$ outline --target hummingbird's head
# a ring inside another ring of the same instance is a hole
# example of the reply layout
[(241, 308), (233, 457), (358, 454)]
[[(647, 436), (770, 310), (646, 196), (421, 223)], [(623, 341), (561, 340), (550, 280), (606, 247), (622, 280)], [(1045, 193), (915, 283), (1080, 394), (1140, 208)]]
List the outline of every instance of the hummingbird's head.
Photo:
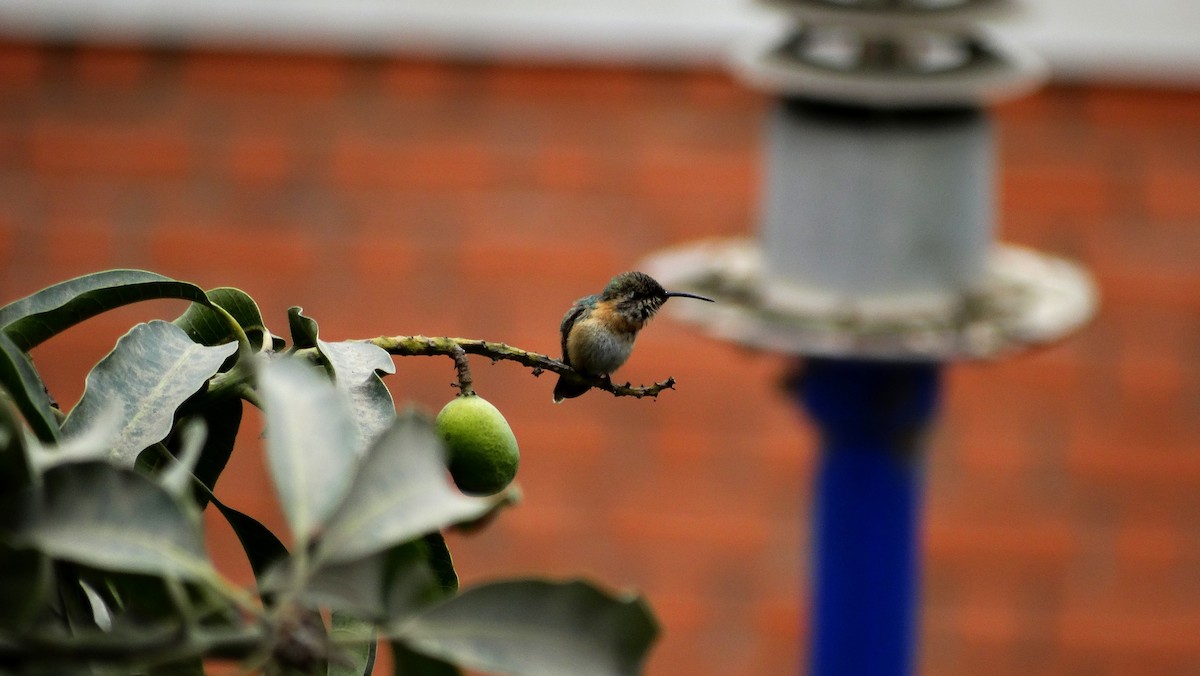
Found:
[(602, 300), (615, 301), (617, 310), (634, 321), (640, 323), (646, 321), (658, 311), (669, 297), (687, 297), (713, 302), (710, 298), (690, 293), (667, 291), (654, 279), (643, 272), (633, 271), (622, 273), (612, 278), (600, 296)]

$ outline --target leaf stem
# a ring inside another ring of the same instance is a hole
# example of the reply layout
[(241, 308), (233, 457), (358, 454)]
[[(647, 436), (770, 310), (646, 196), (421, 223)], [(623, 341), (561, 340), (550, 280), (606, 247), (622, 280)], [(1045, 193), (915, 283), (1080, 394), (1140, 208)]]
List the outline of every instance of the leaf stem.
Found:
[(471, 396), (475, 394), (473, 387), (473, 379), (471, 374), (470, 367), (466, 352), (460, 346), (455, 346), (451, 355), (454, 361), (458, 379), (458, 384), (460, 391), (460, 396)]
[(238, 359), (240, 360), (254, 353), (254, 349), (250, 342), (248, 337), (239, 322), (226, 310), (218, 304), (210, 301), (208, 307), (217, 313), (223, 320), (234, 336), (238, 345)]

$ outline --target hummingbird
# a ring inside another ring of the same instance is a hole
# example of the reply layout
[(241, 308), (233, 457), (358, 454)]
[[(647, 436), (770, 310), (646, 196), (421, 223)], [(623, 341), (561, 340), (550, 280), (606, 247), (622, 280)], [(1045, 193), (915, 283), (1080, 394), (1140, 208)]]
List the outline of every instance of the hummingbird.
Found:
[[(638, 333), (670, 297), (684, 297), (713, 302), (711, 298), (685, 292), (667, 291), (655, 279), (642, 272), (632, 271), (619, 274), (611, 279), (600, 294), (590, 295), (576, 301), (562, 319), (560, 327), (563, 362), (581, 374), (607, 378), (628, 359)], [(560, 375), (553, 394), (555, 403), (582, 395), (591, 386), (570, 375)]]

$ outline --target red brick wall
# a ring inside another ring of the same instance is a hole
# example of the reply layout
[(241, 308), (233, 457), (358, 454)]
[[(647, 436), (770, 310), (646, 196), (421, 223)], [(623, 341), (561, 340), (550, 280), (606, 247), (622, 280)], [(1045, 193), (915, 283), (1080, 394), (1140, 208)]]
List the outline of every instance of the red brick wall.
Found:
[[(402, 59), (72, 47), (0, 44), (0, 298), (11, 299), (67, 277), (110, 267), (143, 267), (208, 286), (236, 285), (256, 296), (276, 331), (284, 331), (286, 306), (302, 304), (333, 339), (416, 332), (482, 337), (553, 353), (558, 321), (570, 302), (660, 247), (701, 237), (753, 233), (759, 184), (759, 129), (768, 101), (713, 71), (535, 67)], [(1003, 362), (950, 368), (944, 411), (930, 448), (921, 660), (926, 674), (1196, 674), (1200, 664), (1200, 92), (1058, 86), (998, 109), (1004, 239), (1079, 258), (1095, 273), (1103, 294), (1103, 312), (1088, 329), (1060, 346)], [(796, 673), (805, 650), (808, 495), (814, 456), (813, 430), (777, 390), (784, 359), (740, 351), (662, 319), (649, 329), (621, 376), (642, 383), (674, 374), (680, 386), (654, 402), (595, 396), (551, 406), (551, 382), (508, 364), (477, 366), (478, 389), (504, 410), (522, 443), (524, 503), (486, 533), (452, 542), (465, 580), (512, 574), (586, 575), (647, 592), (666, 629), (648, 673), (725, 676)], [(179, 311), (165, 304), (133, 308), (73, 330), (34, 353), (58, 397), (69, 404), (79, 396), (84, 372), (132, 321)], [(406, 359), (389, 383), (398, 399), (436, 408), (453, 394), (448, 360)], [(278, 524), (254, 444), (248, 442), (218, 491), (229, 501)], [(250, 579), (219, 520), (211, 520), (213, 548), (238, 580)]]

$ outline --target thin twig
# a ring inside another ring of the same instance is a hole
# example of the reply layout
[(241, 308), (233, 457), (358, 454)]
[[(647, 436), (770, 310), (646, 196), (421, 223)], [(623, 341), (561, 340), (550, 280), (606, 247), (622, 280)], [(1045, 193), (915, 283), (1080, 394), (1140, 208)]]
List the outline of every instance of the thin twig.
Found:
[(605, 379), (578, 373), (567, 364), (543, 354), (528, 351), (501, 343), (472, 339), (445, 337), (414, 336), (381, 336), (367, 341), (396, 356), (445, 356), (454, 357), (459, 352), (485, 356), (495, 361), (504, 360), (517, 362), (532, 369), (535, 376), (547, 370), (562, 375), (573, 375), (595, 388), (609, 392), (615, 396), (655, 397), (665, 389), (673, 389), (675, 381), (673, 377), (647, 386), (620, 385)]

